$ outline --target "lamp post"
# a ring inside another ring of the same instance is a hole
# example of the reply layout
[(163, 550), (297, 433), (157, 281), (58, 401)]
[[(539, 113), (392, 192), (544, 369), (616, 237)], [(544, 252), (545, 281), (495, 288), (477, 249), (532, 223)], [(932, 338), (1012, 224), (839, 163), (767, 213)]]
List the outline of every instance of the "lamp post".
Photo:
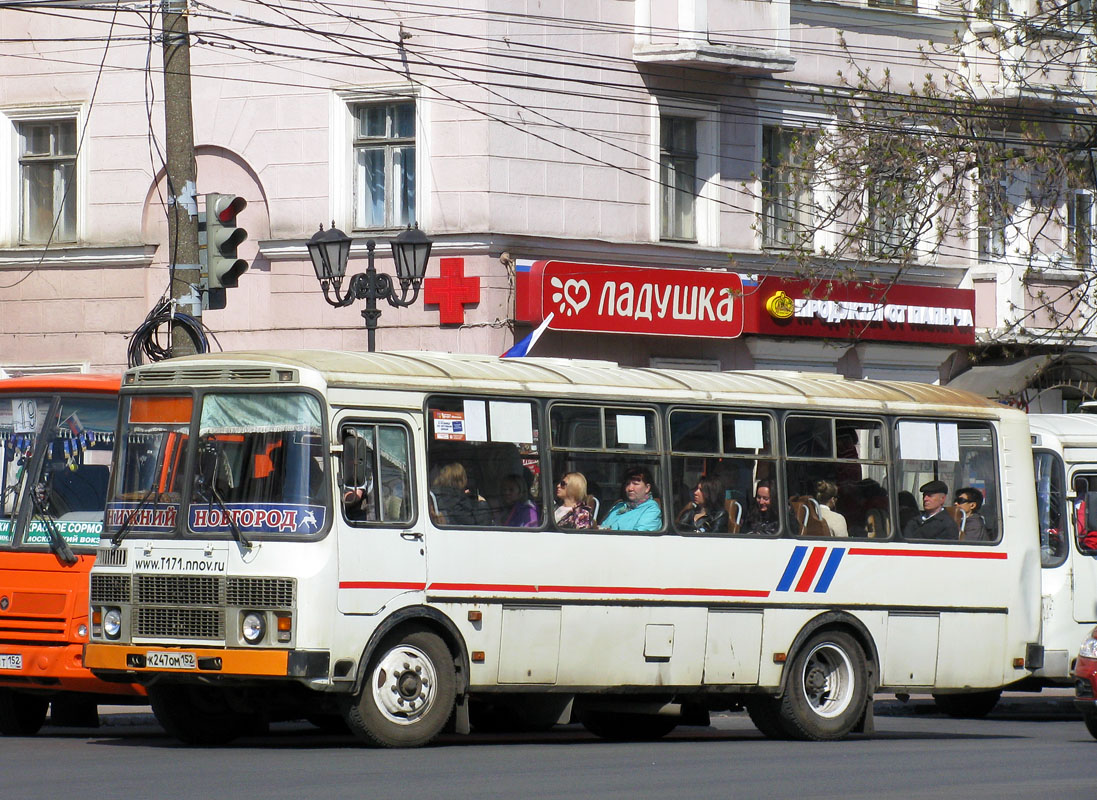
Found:
[[(352, 274), (345, 295), (341, 296), (340, 289), (345, 276), (352, 239), (333, 226), (326, 231), (322, 228), (309, 239), (307, 245), (317, 278), (321, 285), (326, 302), (335, 307), (346, 307), (356, 300), (366, 299), (366, 307), (362, 312), (368, 336), (368, 352), (375, 352), (375, 333), (381, 312), (376, 302), (383, 299), (394, 307), (408, 307), (415, 302), (419, 294), (429, 258), (432, 242), (418, 227), (410, 225), (390, 242), (400, 288), (399, 297), (391, 275), (376, 272), (374, 264), (375, 240), (369, 239), (366, 243), (368, 257), (366, 273)], [(333, 295), (329, 294), (330, 285)]]

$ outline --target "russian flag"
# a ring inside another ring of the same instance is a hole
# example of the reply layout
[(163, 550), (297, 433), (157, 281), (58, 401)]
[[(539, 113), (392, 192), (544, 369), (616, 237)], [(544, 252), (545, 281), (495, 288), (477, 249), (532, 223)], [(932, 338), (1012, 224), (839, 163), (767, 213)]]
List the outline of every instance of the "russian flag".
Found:
[(526, 356), (543, 333), (548, 327), (554, 316), (554, 312), (550, 312), (538, 327), (500, 356), (502, 358), (513, 358)]

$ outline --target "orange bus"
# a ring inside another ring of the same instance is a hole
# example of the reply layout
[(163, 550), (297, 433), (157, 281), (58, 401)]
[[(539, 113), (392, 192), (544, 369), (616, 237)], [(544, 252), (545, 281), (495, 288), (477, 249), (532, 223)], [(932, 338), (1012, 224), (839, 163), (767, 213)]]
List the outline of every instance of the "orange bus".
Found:
[(143, 689), (126, 683), (108, 683), (96, 678), (82, 665), (82, 647), (88, 639), (89, 574), (101, 533), (118, 406), (120, 376), (70, 374), (0, 379), (0, 657), (0, 734), (33, 736), (43, 725), (48, 710), (55, 725), (96, 725), (98, 702), (145, 702)]

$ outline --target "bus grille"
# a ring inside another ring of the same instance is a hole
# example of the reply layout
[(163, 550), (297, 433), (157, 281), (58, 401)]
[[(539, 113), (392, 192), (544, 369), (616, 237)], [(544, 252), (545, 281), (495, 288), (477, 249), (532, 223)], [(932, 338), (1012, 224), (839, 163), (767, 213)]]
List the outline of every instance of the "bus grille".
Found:
[(132, 372), (128, 378), (128, 382), (144, 385), (165, 385), (194, 382), (203, 383), (231, 383), (236, 382), (259, 383), (270, 383), (278, 381), (277, 370), (265, 367), (186, 367), (182, 368), (164, 367), (152, 367)]
[(129, 603), (131, 599), (131, 581), (129, 575), (91, 574), (91, 603)]
[(174, 608), (153, 608), (137, 606), (134, 610), (134, 637), (182, 638), (195, 639), (224, 640), (223, 612), (218, 609)]
[(233, 607), (289, 609), (294, 605), (294, 582), (287, 578), (238, 578), (228, 578), (227, 587), (227, 604)]
[(216, 576), (179, 576), (157, 575), (135, 575), (134, 603), (143, 604), (172, 605), (183, 606), (224, 606), (224, 579)]
[(120, 567), (126, 566), (127, 562), (127, 550), (120, 548), (111, 548), (99, 548), (96, 552), (96, 564), (107, 566)]

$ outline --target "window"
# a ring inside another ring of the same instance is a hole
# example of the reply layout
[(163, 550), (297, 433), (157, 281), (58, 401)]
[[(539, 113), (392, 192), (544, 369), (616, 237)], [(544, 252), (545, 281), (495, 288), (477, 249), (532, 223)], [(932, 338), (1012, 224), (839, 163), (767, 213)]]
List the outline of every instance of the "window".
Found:
[[(766, 415), (700, 410), (677, 410), (670, 413), (671, 461), (671, 481), (676, 493), (673, 505), (675, 529), (685, 533), (776, 535), (780, 531), (776, 485), (776, 464), (771, 419)], [(761, 515), (755, 501), (755, 489), (760, 485), (772, 486), (771, 511)], [(695, 492), (699, 487), (702, 504), (710, 508), (697, 508)]]
[(358, 229), (403, 227), (416, 222), (416, 141), (415, 102), (393, 102), (395, 103), (360, 105), (355, 107), (354, 172), (354, 227)]
[(869, 0), (868, 4), (870, 7), (885, 8), (903, 10), (912, 10), (917, 8), (917, 4), (916, 0)]
[(914, 252), (918, 241), (919, 231), (915, 221), (916, 205), (916, 193), (923, 190), (921, 183), (906, 176), (896, 174), (878, 177), (869, 184), (867, 195), (866, 249), (868, 254), (886, 258), (895, 258), (908, 256)]
[(1079, 190), (1068, 195), (1067, 206), (1067, 222), (1068, 252), (1076, 267), (1085, 268), (1093, 263), (1093, 247), (1094, 213), (1093, 194), (1086, 190)]
[(697, 143), (697, 119), (684, 117), (664, 116), (660, 118), (660, 167), (661, 215), (660, 238), (668, 240), (696, 241), (696, 214), (698, 158)]
[(19, 163), (21, 200), (20, 241), (27, 243), (71, 242), (76, 240), (77, 232), (76, 217), (77, 199), (76, 174), (76, 124), (74, 119), (47, 121), (26, 121), (18, 124), (19, 144)]
[[(962, 489), (974, 490), (982, 494), (983, 502), (977, 512), (984, 523), (985, 538), (977, 541), (995, 542), (1000, 528), (998, 466), (996, 462), (993, 431), (988, 424), (973, 422), (904, 420), (897, 423), (898, 451), (899, 459), (896, 486), (900, 528), (906, 538), (923, 538), (910, 523), (925, 511), (920, 487), (931, 481), (941, 481), (947, 486), (946, 512), (960, 525), (965, 522), (950, 504), (956, 492)], [(934, 540), (958, 539), (954, 534)], [(966, 543), (974, 543), (965, 533)]]
[(786, 481), (793, 513), (793, 534), (883, 538), (890, 534), (890, 507), (887, 491), (887, 452), (883, 425), (880, 421), (823, 417), (789, 416), (785, 422), (787, 456)]
[(531, 528), (540, 526), (544, 518), (540, 474), (540, 431), (538, 408), (533, 402), (485, 398), (437, 397), (430, 400), (427, 407), (428, 421), (429, 504), (432, 521), (439, 527), (486, 527)]
[(811, 183), (812, 167), (810, 157), (805, 157), (814, 149), (815, 135), (806, 131), (787, 130), (766, 126), (763, 131), (762, 188), (763, 214), (763, 244), (771, 247), (796, 246), (809, 243), (814, 214), (814, 201)]
[(1041, 562), (1043, 567), (1053, 567), (1063, 563), (1068, 553), (1067, 537), (1069, 534), (1063, 518), (1064, 500), (1064, 477), (1062, 460), (1055, 454), (1048, 451), (1034, 451), (1033, 456), (1037, 498), (1037, 508), (1040, 532)]
[(1000, 259), (1005, 255), (1006, 245), (1007, 205), (1007, 187), (1003, 182), (988, 180), (981, 183), (979, 187), (978, 216), (978, 244), (980, 261), (988, 261)]
[(1093, 0), (1068, 0), (1060, 6), (1063, 18), (1066, 22), (1076, 24), (1084, 24), (1093, 20)]
[(353, 523), (407, 524), (411, 522), (415, 505), (412, 499), (411, 465), (408, 432), (403, 426), (392, 424), (355, 424), (342, 427), (343, 457), (340, 473), (340, 489), (344, 518)]

